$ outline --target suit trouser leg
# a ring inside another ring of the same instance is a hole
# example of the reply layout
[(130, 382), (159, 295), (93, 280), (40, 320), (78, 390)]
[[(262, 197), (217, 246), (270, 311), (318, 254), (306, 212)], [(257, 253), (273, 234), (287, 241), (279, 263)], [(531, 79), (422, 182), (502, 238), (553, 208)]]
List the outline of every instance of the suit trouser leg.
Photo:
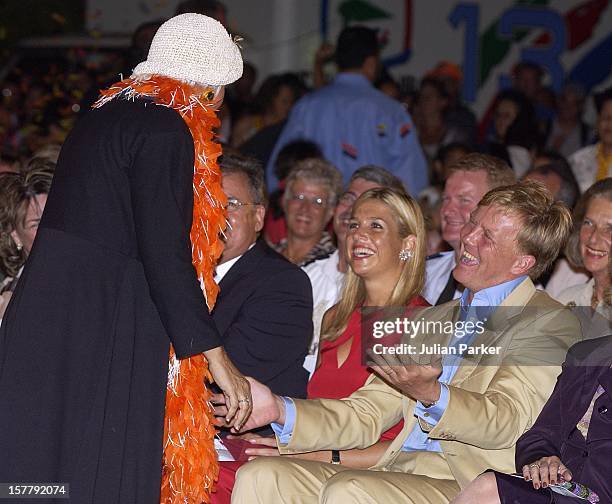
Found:
[(460, 492), (460, 488), (456, 481), (431, 478), (427, 476), (394, 472), (388, 472), (365, 470), (349, 470), (337, 474), (327, 481), (322, 489), (319, 503), (324, 504), (337, 504), (350, 503), (361, 504), (392, 503), (419, 504), (447, 504)]
[(337, 473), (350, 470), (344, 466), (284, 457), (259, 457), (243, 466), (238, 470), (231, 500), (232, 504), (317, 504), (319, 500), (319, 493), (324, 484)]
[(265, 504), (360, 504), (400, 502), (418, 504), (446, 504), (461, 491), (459, 485), (453, 480), (431, 478), (426, 476), (396, 472), (365, 470), (355, 470), (337, 465), (278, 457), (265, 458), (261, 457), (243, 466), (238, 472), (232, 496), (232, 504), (260, 503)]

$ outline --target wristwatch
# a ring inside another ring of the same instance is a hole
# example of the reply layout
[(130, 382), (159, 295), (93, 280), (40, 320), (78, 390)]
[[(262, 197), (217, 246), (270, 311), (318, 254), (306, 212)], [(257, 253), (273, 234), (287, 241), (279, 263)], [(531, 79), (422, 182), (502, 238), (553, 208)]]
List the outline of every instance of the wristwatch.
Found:
[(331, 464), (337, 465), (341, 464), (340, 454), (339, 450), (332, 450), (331, 453)]

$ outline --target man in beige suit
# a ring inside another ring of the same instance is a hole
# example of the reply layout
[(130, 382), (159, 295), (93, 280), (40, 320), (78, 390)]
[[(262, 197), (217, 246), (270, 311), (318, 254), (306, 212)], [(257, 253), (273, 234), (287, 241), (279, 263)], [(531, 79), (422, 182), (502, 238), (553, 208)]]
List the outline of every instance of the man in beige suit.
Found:
[[(488, 468), (512, 473), (514, 466), (514, 445), (519, 436), (532, 425), (553, 388), (565, 351), (580, 336), (580, 327), (573, 315), (543, 292), (536, 291), (531, 279), (539, 276), (552, 262), (569, 234), (572, 219), (563, 204), (554, 202), (542, 187), (531, 182), (495, 189), (486, 194), (461, 232), (461, 254), (453, 275), (467, 288), (461, 299), (447, 304), (426, 316), (428, 320), (455, 321), (455, 330), (448, 343), (456, 348), (458, 339), (456, 322), (473, 316), (481, 306), (489, 312), (485, 330), (468, 338), (470, 348), (498, 348), (495, 355), (465, 353), (456, 360), (434, 360), (422, 365), (404, 356), (373, 354), (375, 373), (362, 388), (344, 400), (296, 400), (275, 396), (258, 383), (253, 384), (254, 411), (245, 429), (273, 421), (281, 455), (290, 455), (319, 450), (331, 450), (330, 464), (289, 457), (260, 457), (239, 469), (232, 499), (236, 503), (435, 503), (448, 503), (465, 485)], [(406, 425), (375, 466), (366, 471), (343, 467), (337, 450), (368, 447), (403, 417)]]

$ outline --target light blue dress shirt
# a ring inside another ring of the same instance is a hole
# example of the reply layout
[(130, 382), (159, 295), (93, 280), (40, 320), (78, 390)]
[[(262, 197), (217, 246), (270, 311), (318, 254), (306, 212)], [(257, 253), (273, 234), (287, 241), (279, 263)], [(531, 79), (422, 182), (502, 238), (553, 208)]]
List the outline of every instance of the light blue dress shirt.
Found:
[[(469, 290), (465, 289), (460, 299), (460, 320), (476, 319), (481, 320), (490, 315), (493, 310), (502, 303), (515, 288), (528, 277), (522, 276), (513, 280), (476, 292), (473, 297), (472, 301), (468, 304)], [(436, 403), (428, 408), (418, 401), (415, 407), (414, 414), (430, 425), (435, 426), (441, 418), (447, 408), (449, 400), (449, 392), (448, 385), (457, 371), (461, 358), (453, 355), (443, 361), (442, 373), (438, 379), (441, 385), (440, 397)], [(402, 446), (403, 451), (427, 451), (442, 452), (439, 441), (429, 438), (427, 433), (423, 431), (418, 421)], [(296, 410), (293, 401), (289, 398), (283, 398), (285, 405), (285, 425), (272, 424), (273, 429), (282, 444), (287, 444), (290, 440), (295, 423)], [(460, 342), (468, 344), (473, 338), (473, 334), (459, 338), (454, 336), (449, 345), (456, 344)], [(489, 308), (484, 310), (477, 308)]]
[(401, 104), (380, 92), (363, 75), (355, 73), (339, 73), (331, 84), (305, 96), (296, 103), (270, 157), (266, 170), (268, 187), (272, 192), (279, 184), (273, 172), (273, 167), (279, 151), (289, 142), (300, 139), (311, 140), (319, 145), (325, 158), (341, 170), (345, 185), (354, 171), (367, 164), (374, 164), (385, 168), (400, 178), (410, 193), (415, 196), (428, 185), (428, 169), (410, 116)]

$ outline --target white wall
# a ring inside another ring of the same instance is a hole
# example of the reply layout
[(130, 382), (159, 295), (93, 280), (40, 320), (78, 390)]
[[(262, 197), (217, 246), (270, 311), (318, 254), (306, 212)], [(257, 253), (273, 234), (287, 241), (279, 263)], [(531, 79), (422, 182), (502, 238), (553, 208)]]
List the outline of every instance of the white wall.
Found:
[[(270, 73), (285, 71), (309, 71), (314, 54), (322, 39), (320, 27), (322, 0), (224, 0), (229, 12), (229, 29), (243, 35), (245, 39), (242, 44), (244, 57), (259, 69), (259, 81)], [(449, 60), (467, 67), (464, 51), (466, 36), (465, 22), (461, 22), (454, 28), (448, 18), (460, 2), (448, 0), (368, 0), (392, 15), (392, 19), (365, 23), (389, 32), (389, 42), (384, 55), (388, 56), (402, 52), (406, 28), (404, 22), (407, 7), (413, 5), (412, 16), (411, 57), (406, 63), (393, 67), (391, 71), (394, 76), (411, 75), (419, 77), (441, 60)], [(143, 21), (172, 15), (178, 2), (174, 0), (88, 0), (88, 25), (104, 32), (130, 32)], [(546, 30), (532, 26), (529, 36), (515, 43), (486, 80), (476, 88), (478, 99), (472, 106), (479, 112), (483, 110), (498, 89), (500, 76), (508, 73), (513, 65), (521, 59), (521, 51), (530, 48), (537, 37)], [(562, 52), (559, 60), (566, 73), (604, 38), (609, 35), (612, 24), (612, 3), (600, 15), (590, 38), (578, 48)], [(479, 17), (476, 36), (477, 40), (492, 23), (516, 4), (513, 0), (471, 2), (478, 10)], [(337, 11), (343, 0), (328, 0), (328, 39), (334, 42), (344, 23)], [(554, 0), (551, 7), (535, 9), (557, 18), (557, 23), (561, 22), (564, 14), (573, 7), (583, 4), (594, 5), (586, 0)], [(596, 87), (612, 85), (612, 74)], [(610, 67), (610, 57), (601, 64)]]

